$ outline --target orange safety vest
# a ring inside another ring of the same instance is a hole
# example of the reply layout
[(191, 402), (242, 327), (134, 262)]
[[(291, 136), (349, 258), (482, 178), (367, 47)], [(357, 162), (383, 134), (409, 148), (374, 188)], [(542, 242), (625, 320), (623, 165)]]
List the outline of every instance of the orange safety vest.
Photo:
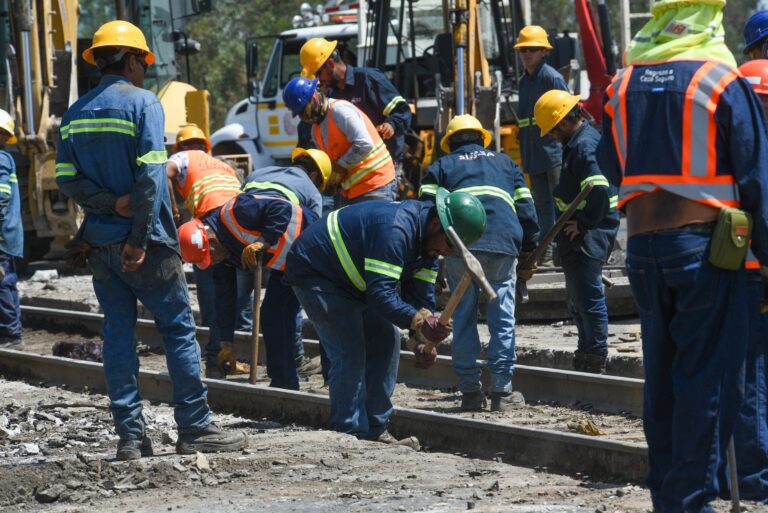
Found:
[(240, 192), (241, 184), (234, 170), (225, 163), (202, 151), (196, 150), (187, 152), (188, 160), (187, 177), (183, 187), (177, 182), (175, 187), (185, 200), (185, 205), (193, 214), (194, 218), (199, 218), (211, 210), (219, 208)]
[(626, 92), (634, 67), (630, 66), (619, 71), (606, 92), (608, 99), (604, 110), (611, 119), (611, 129), (619, 164), (624, 174), (621, 186), (618, 204), (620, 208), (637, 196), (663, 190), (691, 200), (719, 208), (740, 206), (739, 195), (733, 174), (716, 174), (717, 162), (716, 140), (718, 128), (714, 117), (720, 95), (730, 83), (738, 78), (738, 71), (728, 65), (708, 60), (695, 72), (687, 87), (683, 108), (681, 167), (679, 174), (668, 175), (627, 169), (628, 144), (632, 143), (632, 135), (628, 134)]
[[(252, 194), (252, 198), (276, 201), (284, 201), (292, 206), (291, 218), (285, 230), (279, 239), (278, 243), (267, 250), (267, 253), (272, 255), (265, 265), (275, 270), (284, 271), (287, 255), (296, 239), (300, 235), (303, 217), (302, 208), (286, 199)], [(234, 214), (233, 209), (236, 198), (231, 198), (221, 210), (221, 218), (224, 224), (233, 236), (245, 246), (258, 242), (265, 242), (260, 231), (246, 229), (239, 224)]]
[(395, 179), (395, 170), (393, 161), (385, 145), (368, 116), (352, 104), (343, 100), (336, 100), (330, 99), (326, 119), (328, 124), (327, 129), (328, 142), (323, 139), (320, 124), (314, 124), (313, 129), (314, 137), (320, 149), (328, 154), (331, 161), (335, 162), (350, 150), (352, 144), (334, 122), (332, 111), (336, 104), (343, 102), (358, 111), (365, 124), (366, 129), (374, 144), (374, 148), (359, 162), (347, 170), (347, 174), (341, 184), (342, 188), (341, 196), (351, 199), (370, 192), (386, 185)]

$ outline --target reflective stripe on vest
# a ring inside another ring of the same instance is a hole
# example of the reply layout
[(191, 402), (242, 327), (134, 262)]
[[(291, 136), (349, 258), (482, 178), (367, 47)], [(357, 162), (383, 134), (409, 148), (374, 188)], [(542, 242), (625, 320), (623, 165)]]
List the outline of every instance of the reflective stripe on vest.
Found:
[[(287, 255), (293, 243), (300, 234), (303, 213), (300, 207), (285, 199), (250, 194), (252, 198), (275, 201), (283, 201), (290, 204), (292, 208), (291, 218), (285, 230), (279, 238), (278, 243), (266, 251), (273, 256), (265, 264), (266, 266), (283, 272)], [(233, 210), (237, 196), (228, 201), (222, 209), (220, 217), (231, 234), (245, 246), (258, 242), (265, 242), (260, 231), (246, 229), (240, 225), (234, 215)]]
[(246, 183), (243, 188), (244, 192), (249, 192), (253, 190), (258, 190), (273, 189), (285, 196), (285, 198), (297, 205), (299, 205), (300, 201), (298, 197), (294, 192), (284, 185), (272, 182), (262, 182), (252, 181)]
[[(739, 206), (739, 196), (733, 175), (716, 175), (717, 157), (716, 148), (717, 126), (714, 116), (720, 95), (729, 84), (738, 77), (738, 72), (723, 63), (706, 62), (699, 68), (690, 81), (686, 92), (683, 113), (681, 168), (676, 175), (651, 174), (626, 175), (627, 156), (626, 91), (632, 70), (631, 66), (620, 72), (607, 91), (609, 99), (606, 105), (606, 112), (612, 119), (612, 129), (618, 158), (624, 175), (617, 206), (622, 206), (635, 197), (660, 190), (664, 190), (682, 197), (718, 208)], [(619, 86), (618, 93), (613, 88), (618, 82)]]
[(187, 177), (182, 188), (177, 181), (177, 189), (185, 201), (185, 205), (197, 219), (212, 210), (220, 207), (239, 194), (241, 185), (233, 169), (223, 162), (201, 151), (188, 151)]
[(355, 265), (350, 256), (343, 240), (341, 229), (338, 219), (339, 210), (331, 212), (327, 219), (327, 227), (329, 234), (332, 243), (338, 259), (347, 276), (355, 287), (363, 293), (366, 289), (366, 284)]
[(524, 128), (537, 126), (536, 121), (534, 117), (529, 117), (531, 118), (519, 118), (518, 123), (519, 128)]
[[(750, 248), (749, 247), (745, 261), (745, 269), (752, 270), (759, 270), (761, 266), (759, 261)], [(751, 246), (751, 241), (750, 244)]]
[(343, 100), (329, 100), (329, 105), (325, 120), (321, 124), (313, 124), (313, 135), (319, 149), (327, 154), (332, 162), (337, 162), (353, 145), (335, 123), (332, 113), (334, 106), (342, 102), (357, 110), (374, 145), (373, 149), (359, 162), (347, 170), (346, 178), (341, 184), (342, 189), (341, 196), (351, 199), (384, 186), (395, 179), (395, 172), (394, 163), (382, 139), (368, 117), (353, 105)]

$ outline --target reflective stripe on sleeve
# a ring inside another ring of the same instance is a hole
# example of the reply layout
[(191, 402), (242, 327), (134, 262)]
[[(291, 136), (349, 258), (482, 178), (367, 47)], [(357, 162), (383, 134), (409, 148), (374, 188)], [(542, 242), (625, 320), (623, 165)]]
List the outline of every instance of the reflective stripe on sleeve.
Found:
[(58, 177), (71, 176), (75, 176), (76, 172), (76, 169), (73, 163), (56, 163), (55, 168), (56, 170), (55, 175), (58, 179)]
[(250, 192), (255, 189), (257, 190), (272, 189), (277, 191), (284, 195), (289, 200), (298, 206), (301, 202), (296, 194), (284, 185), (272, 182), (264, 182), (252, 181), (246, 183), (243, 187), (243, 191)]
[(365, 258), (365, 271), (373, 272), (385, 275), (399, 280), (402, 273), (402, 267), (386, 262), (374, 259)]
[(166, 150), (152, 150), (141, 156), (137, 158), (136, 163), (140, 166), (145, 164), (148, 165), (156, 165), (165, 164), (167, 161), (167, 154)]
[(609, 182), (604, 176), (600, 175), (593, 175), (586, 178), (580, 182), (580, 188), (583, 189), (590, 183), (595, 187), (600, 186), (609, 187)]
[(524, 199), (533, 199), (530, 189), (526, 187), (520, 187), (515, 189), (513, 200), (518, 201)]
[(397, 96), (391, 100), (383, 110), (383, 116), (389, 116), (396, 106), (401, 102), (406, 103), (406, 100), (401, 96)]
[(413, 274), (413, 278), (424, 281), (431, 284), (435, 284), (438, 276), (437, 272), (431, 269), (424, 268), (420, 268), (417, 272)]
[(4, 184), (0, 183), (0, 193), (10, 194), (12, 193), (11, 186), (8, 184)]
[(436, 195), (439, 186), (435, 184), (425, 184), (420, 186), (418, 193), (419, 197), (426, 195)]

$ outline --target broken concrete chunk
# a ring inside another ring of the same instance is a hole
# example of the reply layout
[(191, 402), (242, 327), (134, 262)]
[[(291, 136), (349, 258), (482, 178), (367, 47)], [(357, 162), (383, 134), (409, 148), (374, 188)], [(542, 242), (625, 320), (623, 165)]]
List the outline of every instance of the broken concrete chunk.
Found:
[(210, 465), (207, 457), (202, 453), (197, 452), (196, 455), (195, 465), (198, 470), (203, 471), (210, 471)]
[(54, 502), (66, 491), (66, 487), (62, 484), (56, 484), (41, 490), (43, 491), (38, 491), (35, 495), (36, 500), (42, 503), (50, 503)]

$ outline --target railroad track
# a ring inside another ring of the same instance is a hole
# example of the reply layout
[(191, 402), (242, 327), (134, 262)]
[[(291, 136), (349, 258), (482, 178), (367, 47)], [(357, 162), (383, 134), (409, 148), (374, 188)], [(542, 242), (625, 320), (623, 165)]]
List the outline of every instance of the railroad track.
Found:
[[(428, 449), (464, 453), (478, 457), (495, 457), (516, 465), (535, 466), (622, 480), (638, 481), (643, 478), (646, 467), (646, 444), (619, 441), (571, 433), (517, 426), (415, 409), (397, 407), (392, 418), (392, 428), (395, 434), (411, 434), (419, 437)], [(642, 401), (642, 380), (609, 376), (601, 376), (544, 368), (516, 366), (515, 385), (529, 400), (590, 403), (598, 410), (639, 413)], [(330, 405), (327, 397), (316, 394), (289, 391), (228, 381), (206, 380), (209, 387), (209, 402), (214, 409), (258, 418), (266, 417), (323, 428)], [(105, 392), (102, 367), (98, 364), (10, 350), (0, 350), (0, 372), (9, 375), (37, 379)], [(50, 328), (60, 328), (98, 333), (103, 322), (100, 314), (24, 306), (22, 312), (26, 323)], [(435, 366), (425, 372), (414, 368), (412, 354), (401, 352), (400, 381), (438, 388), (454, 386), (455, 381), (448, 357), (439, 357)], [(170, 381), (166, 372), (141, 371), (139, 380), (143, 396), (149, 400), (171, 401)], [(136, 327), (139, 338), (149, 346), (159, 345), (160, 340), (151, 320), (139, 320)], [(244, 356), (247, 351), (247, 334), (239, 334), (236, 341)], [(317, 341), (305, 341), (307, 352), (317, 351)], [(207, 330), (201, 328), (198, 333), (200, 342), (207, 340)]]

